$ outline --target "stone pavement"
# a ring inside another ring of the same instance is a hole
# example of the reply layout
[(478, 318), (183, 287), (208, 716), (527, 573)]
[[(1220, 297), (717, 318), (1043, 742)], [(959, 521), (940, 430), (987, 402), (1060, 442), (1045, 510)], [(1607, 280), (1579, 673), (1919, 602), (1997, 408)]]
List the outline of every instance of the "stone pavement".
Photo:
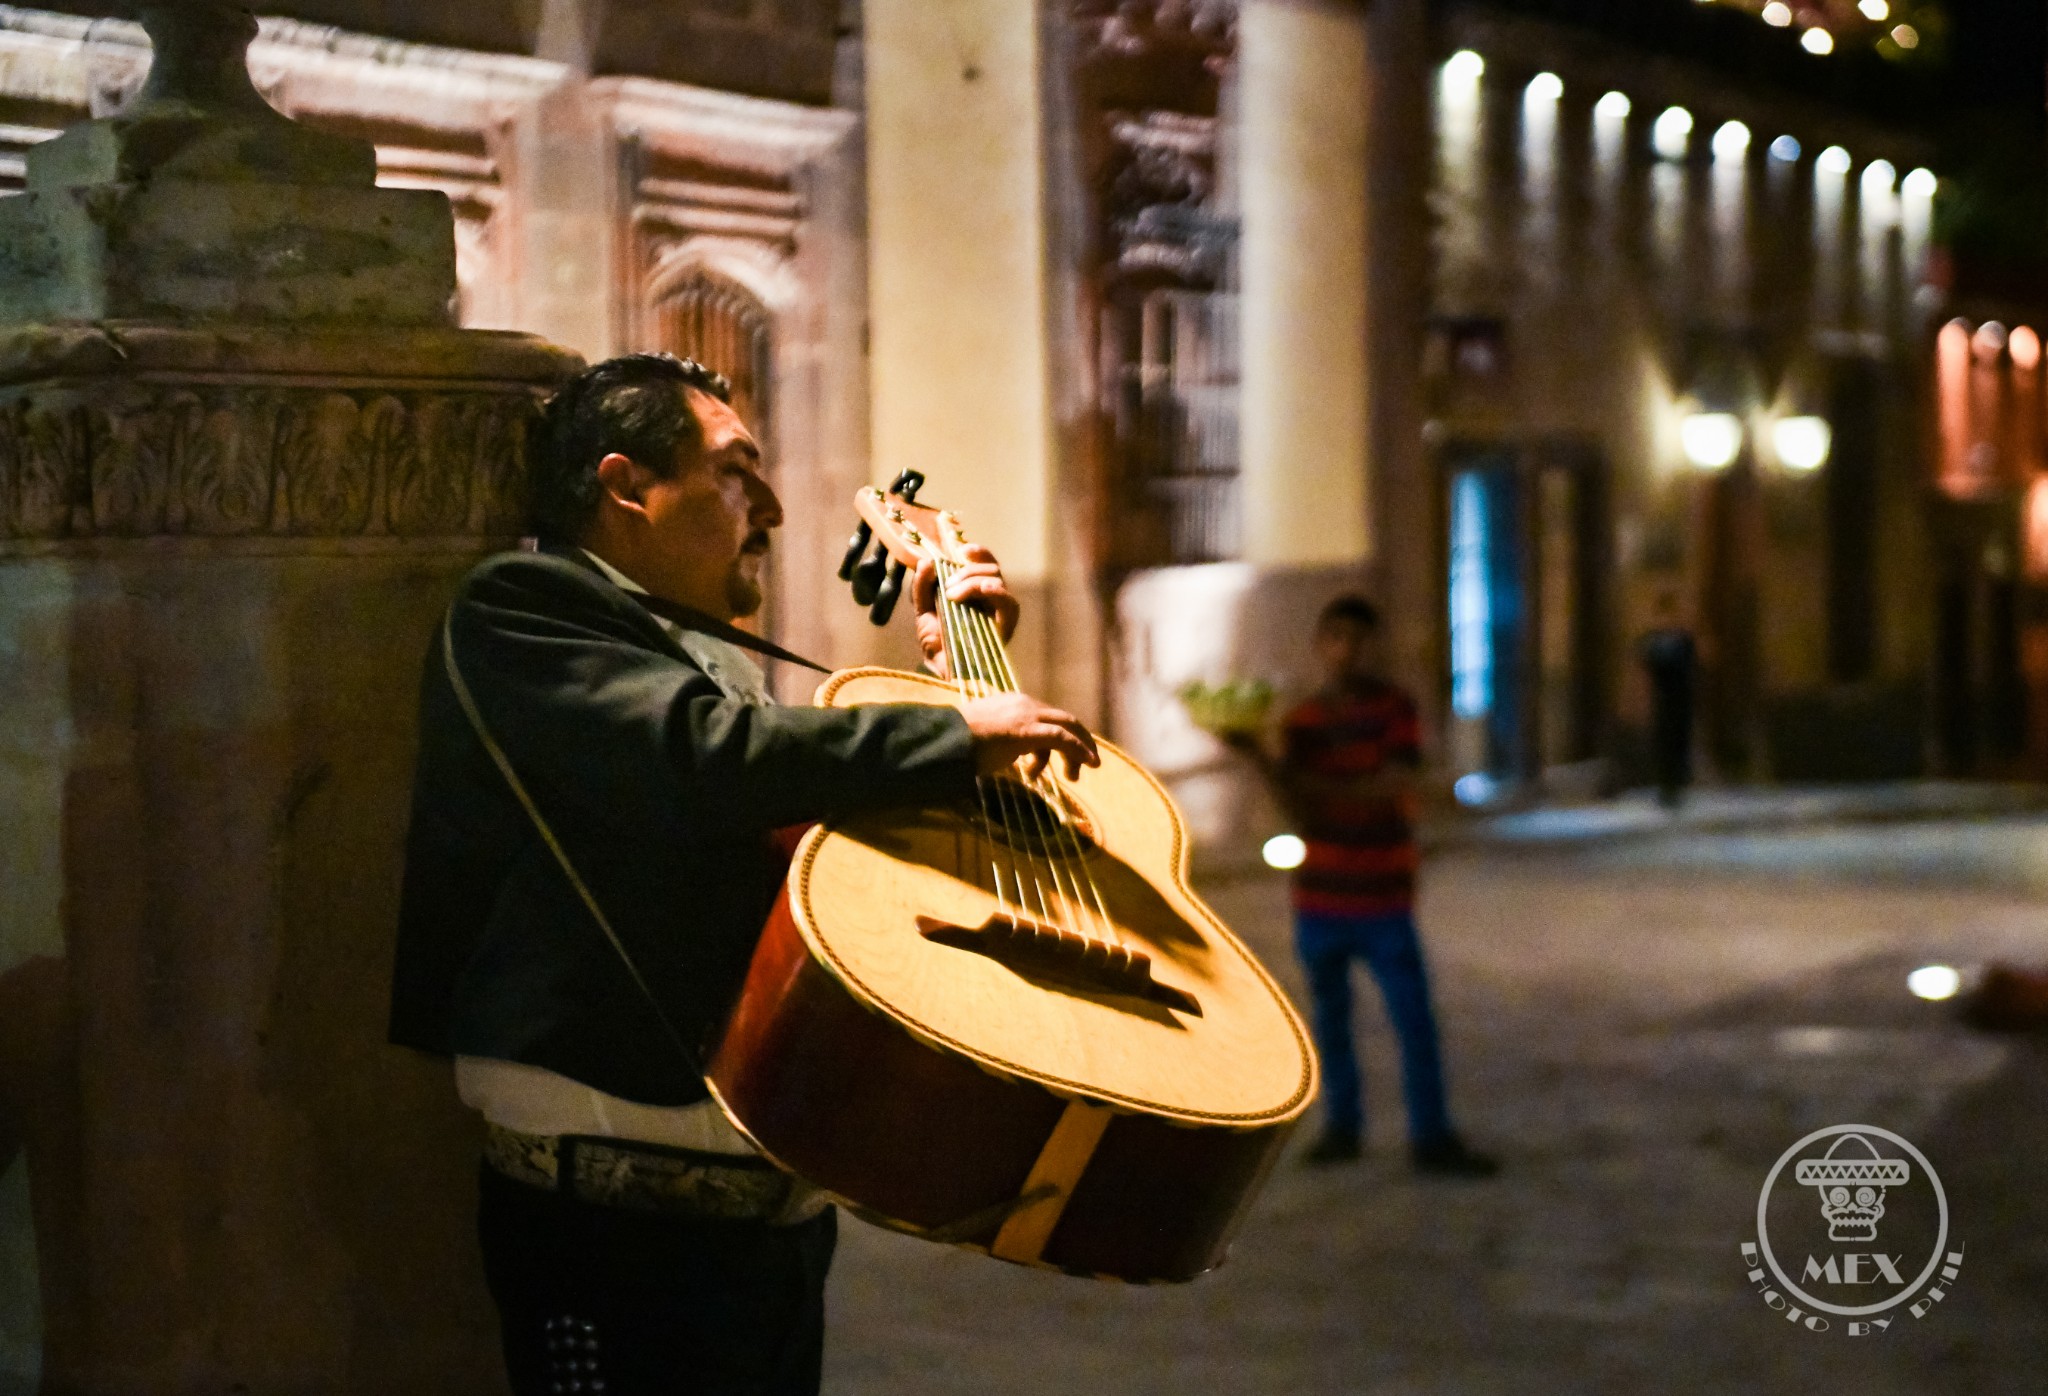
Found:
[[(1364, 1039), (1375, 1119), (1369, 1160), (1340, 1171), (1279, 1170), (1224, 1268), (1189, 1287), (1132, 1289), (1047, 1276), (847, 1224), (834, 1286), (827, 1391), (837, 1396), (1036, 1396), (1040, 1393), (1477, 1396), (1499, 1393), (1856, 1393), (1860, 1396), (2048, 1394), (2048, 1048), (1977, 1036), (1903, 991), (1906, 970), (1927, 960), (2048, 959), (2048, 917), (2023, 893), (1920, 873), (1919, 883), (1870, 878), (1867, 859), (1831, 876), (1823, 844), (1799, 878), (1761, 877), (1745, 861), (1689, 858), (1676, 846), (1636, 848), (1630, 860), (1461, 850), (1430, 864), (1423, 905), (1458, 1112), (1470, 1138), (1503, 1157), (1504, 1177), (1487, 1185), (1416, 1181), (1403, 1166), (1391, 1040), (1368, 991)], [(1849, 1121), (1882, 1125), (1916, 1142), (1942, 1172), (1967, 1261), (1950, 1298), (1927, 1317), (1862, 1340), (1793, 1329), (1748, 1288), (1738, 1245), (1752, 1235), (1758, 1188), (1777, 1154), (1812, 1128)], [(1286, 952), (1284, 891), (1262, 877), (1208, 889), (1219, 911), (1300, 987)], [(1971, 825), (1914, 825), (1913, 837), (1970, 847)]]

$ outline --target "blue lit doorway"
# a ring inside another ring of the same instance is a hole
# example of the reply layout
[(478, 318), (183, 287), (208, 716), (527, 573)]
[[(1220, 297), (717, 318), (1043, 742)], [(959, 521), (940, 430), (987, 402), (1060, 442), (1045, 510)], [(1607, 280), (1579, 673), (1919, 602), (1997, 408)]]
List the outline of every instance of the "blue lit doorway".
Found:
[(1604, 473), (1597, 451), (1578, 441), (1553, 441), (1520, 446), (1455, 446), (1443, 454), (1444, 616), (1449, 695), (1444, 750), (1461, 801), (1481, 805), (1535, 793), (1575, 771), (1585, 771), (1600, 754), (1606, 687), (1601, 606), (1605, 528)]

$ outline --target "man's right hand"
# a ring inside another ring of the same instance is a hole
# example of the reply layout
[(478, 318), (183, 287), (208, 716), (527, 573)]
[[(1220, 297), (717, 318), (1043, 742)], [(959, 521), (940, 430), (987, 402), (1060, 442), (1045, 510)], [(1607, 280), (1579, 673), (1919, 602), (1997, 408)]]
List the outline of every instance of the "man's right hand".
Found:
[(1021, 693), (997, 693), (970, 700), (959, 708), (975, 737), (978, 769), (982, 775), (994, 775), (1024, 758), (1028, 775), (1035, 780), (1055, 753), (1063, 760), (1069, 780), (1079, 775), (1080, 767), (1101, 765), (1096, 740), (1081, 721), (1069, 713)]

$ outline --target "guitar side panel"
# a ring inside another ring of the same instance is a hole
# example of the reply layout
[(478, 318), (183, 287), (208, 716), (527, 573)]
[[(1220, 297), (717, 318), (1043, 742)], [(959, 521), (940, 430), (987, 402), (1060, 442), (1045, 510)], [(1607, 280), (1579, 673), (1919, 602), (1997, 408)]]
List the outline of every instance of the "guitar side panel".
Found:
[[(960, 1228), (943, 1238), (985, 1250), (1067, 1104), (1043, 1087), (990, 1072), (919, 1042), (893, 1020), (865, 1006), (809, 955), (784, 896), (767, 924), (744, 991), (707, 1075), (724, 1108), (771, 1158), (798, 1175), (894, 1225), (920, 1233)], [(1139, 1115), (1116, 1115), (1094, 1151), (1040, 1262), (1077, 1273), (1136, 1281), (1189, 1280), (1220, 1262), (1245, 1200), (1285, 1142), (1288, 1124), (1248, 1130), (1181, 1126)]]

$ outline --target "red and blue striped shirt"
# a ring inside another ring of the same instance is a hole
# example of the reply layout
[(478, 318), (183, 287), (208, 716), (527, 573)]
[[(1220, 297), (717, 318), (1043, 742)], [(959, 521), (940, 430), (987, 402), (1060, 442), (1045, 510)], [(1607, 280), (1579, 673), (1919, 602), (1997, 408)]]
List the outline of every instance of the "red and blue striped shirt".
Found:
[(1293, 878), (1293, 901), (1298, 911), (1347, 916), (1389, 915), (1412, 909), (1418, 856), (1413, 832), (1413, 797), (1317, 788), (1326, 782), (1375, 776), (1392, 764), (1419, 765), (1420, 733), (1416, 705), (1404, 691), (1381, 680), (1370, 680), (1354, 690), (1329, 690), (1298, 705), (1284, 718), (1283, 776), (1310, 778), (1294, 785), (1307, 856)]

